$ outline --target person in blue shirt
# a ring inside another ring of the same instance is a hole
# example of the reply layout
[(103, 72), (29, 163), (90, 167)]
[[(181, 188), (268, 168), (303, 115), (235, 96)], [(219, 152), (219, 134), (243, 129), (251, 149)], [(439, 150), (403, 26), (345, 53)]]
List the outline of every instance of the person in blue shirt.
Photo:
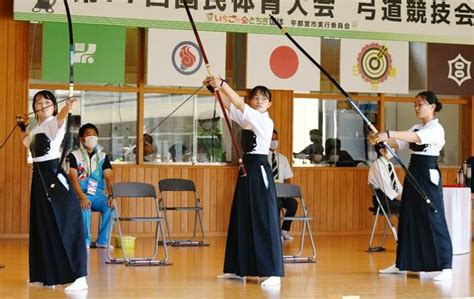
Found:
[[(82, 126), (79, 131), (80, 144), (80, 148), (74, 151), (69, 154), (69, 175), (75, 192), (79, 198), (83, 216), (84, 227), (86, 238), (86, 246), (94, 248), (106, 248), (108, 243), (108, 235), (110, 224), (112, 199), (110, 195), (113, 182), (113, 173), (109, 158), (107, 156), (98, 145), (98, 128), (94, 125), (89, 123)], [(100, 226), (97, 241), (91, 243), (90, 222), (92, 211), (99, 211), (101, 214)], [(109, 197), (105, 193), (106, 189)]]

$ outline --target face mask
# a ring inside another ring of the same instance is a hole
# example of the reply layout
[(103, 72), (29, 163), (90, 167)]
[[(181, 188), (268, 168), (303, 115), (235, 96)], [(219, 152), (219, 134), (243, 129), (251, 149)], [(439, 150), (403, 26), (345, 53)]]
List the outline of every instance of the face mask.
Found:
[(329, 157), (329, 161), (332, 162), (337, 162), (339, 158), (339, 155), (332, 155), (330, 156)]
[(98, 143), (98, 137), (96, 136), (88, 136), (84, 138), (86, 139), (85, 140), (84, 145), (87, 147), (92, 149), (96, 147)]
[(204, 153), (200, 154), (202, 153), (198, 153), (196, 157), (198, 163), (199, 162), (209, 162), (209, 159), (208, 159), (206, 154)]
[(278, 140), (272, 140), (270, 144), (270, 148), (271, 150), (275, 150), (278, 146)]
[(322, 160), (323, 156), (320, 154), (313, 154), (311, 158), (312, 158), (312, 161), (318, 163)]
[(154, 157), (153, 152), (152, 154), (144, 155), (144, 161), (149, 162), (154, 162)]

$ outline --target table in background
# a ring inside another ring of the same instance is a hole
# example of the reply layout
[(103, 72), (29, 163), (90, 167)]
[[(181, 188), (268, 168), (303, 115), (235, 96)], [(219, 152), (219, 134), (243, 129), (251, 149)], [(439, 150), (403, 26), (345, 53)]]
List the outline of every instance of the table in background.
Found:
[(448, 187), (443, 187), (443, 194), (446, 219), (453, 246), (453, 254), (464, 254), (470, 252), (471, 240), (471, 210), (472, 206), (471, 197), (471, 192), (470, 188)]

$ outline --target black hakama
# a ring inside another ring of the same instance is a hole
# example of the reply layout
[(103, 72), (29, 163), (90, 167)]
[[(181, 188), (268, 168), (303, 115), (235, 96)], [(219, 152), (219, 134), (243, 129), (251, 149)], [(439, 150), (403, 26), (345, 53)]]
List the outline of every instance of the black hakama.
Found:
[[(29, 270), (30, 282), (41, 282), (47, 285), (73, 283), (76, 279), (87, 275), (87, 253), (83, 228), (83, 223), (80, 204), (68, 180), (69, 188), (68, 191), (55, 175), (59, 163), (59, 159), (42, 162), (35, 162), (31, 189), (30, 212)], [(49, 191), (51, 202), (47, 198), (45, 191), (45, 186), (48, 190), (53, 178), (56, 186)], [(66, 173), (61, 168), (60, 172), (67, 181)]]
[[(234, 273), (239, 276), (276, 276), (283, 277), (284, 273), (278, 204), (276, 196), (276, 192), (271, 169), (267, 160), (267, 155), (253, 154), (245, 154), (243, 159), (248, 175), (244, 177), (239, 176), (233, 199), (227, 237), (224, 266), (224, 273)], [(268, 179), (268, 189), (266, 188), (262, 174), (261, 166), (263, 166)]]
[(400, 214), (398, 230), (398, 241), (396, 265), (400, 270), (416, 271), (439, 271), (452, 268), (452, 245), (445, 217), (441, 177), (439, 175), (439, 181), (436, 186), (430, 179), (430, 170), (435, 170), (439, 171), (437, 164), (437, 156), (413, 155), (412, 153), (409, 167), (409, 171), (412, 173), (437, 209), (438, 213), (434, 213), (415, 190), (409, 181), (405, 178), (400, 210)]

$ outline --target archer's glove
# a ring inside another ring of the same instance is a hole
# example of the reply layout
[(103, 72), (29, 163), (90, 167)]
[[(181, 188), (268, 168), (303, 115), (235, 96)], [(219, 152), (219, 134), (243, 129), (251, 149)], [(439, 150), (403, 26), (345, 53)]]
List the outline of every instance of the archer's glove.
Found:
[(29, 124), (29, 122), (27, 118), (26, 120), (21, 117), (22, 116), (17, 116), (16, 119), (17, 124), (21, 131), (24, 132), (25, 132), (27, 127)]

